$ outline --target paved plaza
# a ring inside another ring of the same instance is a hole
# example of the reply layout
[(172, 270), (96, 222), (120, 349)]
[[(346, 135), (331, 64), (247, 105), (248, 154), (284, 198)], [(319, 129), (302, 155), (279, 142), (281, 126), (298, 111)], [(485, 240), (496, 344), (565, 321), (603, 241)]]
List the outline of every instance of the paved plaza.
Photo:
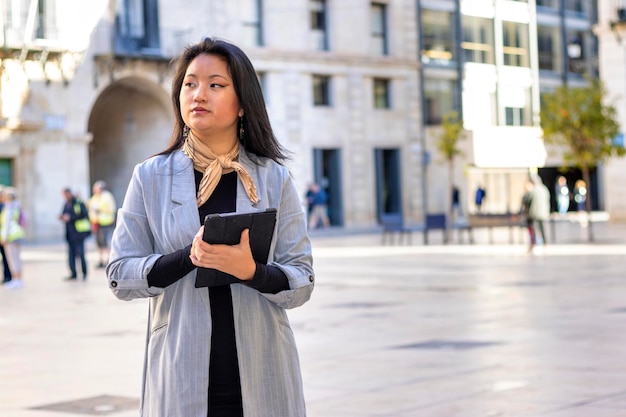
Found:
[[(382, 245), (380, 233), (313, 232), (316, 286), (311, 302), (289, 313), (300, 352), (309, 417), (626, 417), (626, 225), (603, 222), (594, 226), (595, 242), (587, 243), (585, 227), (569, 222), (556, 225), (557, 240), (528, 254), (523, 230), (516, 231), (513, 245), (509, 241), (509, 230), (495, 230), (492, 245), (486, 231), (475, 231), (475, 244), (443, 243), (434, 231), (425, 246), (417, 233), (410, 244)], [(64, 244), (50, 244), (25, 247), (25, 288), (17, 290), (0, 289), (0, 417), (60, 417), (105, 415), (115, 417), (137, 417), (147, 311), (146, 300), (123, 302), (115, 299), (107, 288), (104, 271), (92, 268), (87, 282), (63, 282), (67, 272)], [(91, 241), (88, 264), (96, 265), (96, 254)]]

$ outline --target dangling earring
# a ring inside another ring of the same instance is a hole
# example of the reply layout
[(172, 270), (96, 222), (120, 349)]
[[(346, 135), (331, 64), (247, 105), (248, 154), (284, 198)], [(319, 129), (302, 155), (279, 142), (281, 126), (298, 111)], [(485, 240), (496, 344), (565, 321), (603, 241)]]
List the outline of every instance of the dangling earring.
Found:
[(190, 131), (189, 127), (185, 125), (182, 130), (182, 135), (185, 140), (188, 136)]
[(240, 142), (244, 143), (244, 137), (245, 131), (243, 126), (244, 124), (244, 119), (242, 115), (239, 122), (240, 123), (239, 134), (239, 138)]

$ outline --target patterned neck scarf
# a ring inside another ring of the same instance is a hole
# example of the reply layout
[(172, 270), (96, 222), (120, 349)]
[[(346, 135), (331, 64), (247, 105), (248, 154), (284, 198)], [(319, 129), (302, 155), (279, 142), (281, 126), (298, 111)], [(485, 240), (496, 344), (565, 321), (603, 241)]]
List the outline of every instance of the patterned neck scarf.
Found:
[(239, 153), (239, 143), (237, 140), (231, 150), (225, 154), (221, 155), (214, 154), (212, 150), (189, 131), (188, 135), (182, 147), (183, 152), (192, 160), (194, 168), (204, 174), (200, 183), (197, 195), (197, 206), (200, 207), (206, 202), (215, 189), (221, 178), (222, 174), (229, 172), (233, 170), (237, 172), (239, 178), (242, 182), (249, 199), (254, 203), (258, 203), (257, 189), (250, 175), (241, 164), (237, 161)]

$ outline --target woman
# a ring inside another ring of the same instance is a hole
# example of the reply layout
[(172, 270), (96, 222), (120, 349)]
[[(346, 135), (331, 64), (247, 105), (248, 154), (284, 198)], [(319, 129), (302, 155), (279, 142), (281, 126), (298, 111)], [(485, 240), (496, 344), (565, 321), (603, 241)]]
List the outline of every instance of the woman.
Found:
[[(167, 149), (135, 167), (112, 240), (111, 258), (106, 270), (111, 288), (117, 297), (124, 300), (150, 296), (148, 329), (141, 408), (141, 416), (174, 416), (197, 417), (215, 416), (294, 417), (306, 415), (299, 364), (294, 338), (284, 309), (302, 306), (311, 296), (314, 278), (310, 243), (306, 230), (306, 220), (292, 176), (281, 163), (286, 157), (272, 131), (255, 70), (246, 55), (237, 47), (224, 41), (208, 38), (186, 49), (179, 59), (172, 90), (175, 120), (172, 142)], [(247, 231), (243, 232), (238, 245), (211, 245), (203, 241), (201, 222), (208, 213), (260, 211), (276, 207), (278, 214), (268, 265), (256, 263), (252, 258)], [(195, 288), (196, 267), (214, 268), (236, 276), (242, 283), (205, 288)]]
[(2, 197), (4, 204), (0, 217), (0, 243), (4, 248), (7, 259), (12, 275), (12, 280), (5, 283), (2, 287), (10, 289), (19, 289), (23, 287), (22, 273), (23, 267), (21, 252), (21, 244), (25, 236), (24, 224), (23, 220), (24, 216), (22, 212), (21, 206), (17, 198), (17, 192), (15, 188), (11, 187), (6, 187), (2, 193)]

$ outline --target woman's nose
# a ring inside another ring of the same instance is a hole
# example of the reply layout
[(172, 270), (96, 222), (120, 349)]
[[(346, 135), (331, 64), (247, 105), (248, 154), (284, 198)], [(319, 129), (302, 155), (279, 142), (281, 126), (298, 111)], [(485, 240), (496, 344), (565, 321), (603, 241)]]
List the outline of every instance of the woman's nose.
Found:
[(206, 93), (206, 88), (199, 86), (196, 90), (194, 94), (194, 101), (200, 102), (205, 101), (206, 101), (207, 94)]

